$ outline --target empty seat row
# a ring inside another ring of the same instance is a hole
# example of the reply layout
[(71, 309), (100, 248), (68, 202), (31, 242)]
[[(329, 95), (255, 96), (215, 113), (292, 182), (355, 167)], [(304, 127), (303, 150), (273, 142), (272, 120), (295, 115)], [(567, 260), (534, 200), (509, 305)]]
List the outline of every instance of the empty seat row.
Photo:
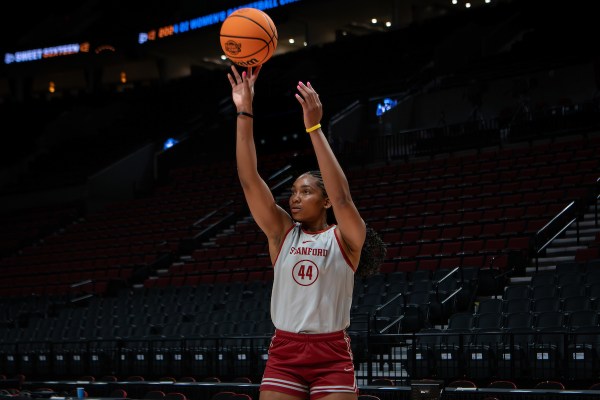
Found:
[(583, 309), (569, 312), (555, 311), (544, 311), (537, 313), (527, 310), (506, 312), (494, 311), (479, 313), (462, 312), (451, 315), (449, 318), (447, 327), (448, 331), (476, 332), (493, 330), (530, 329), (564, 329), (571, 330), (578, 329), (582, 327), (600, 327), (600, 318), (598, 310)]
[(526, 284), (512, 284), (505, 287), (501, 298), (506, 301), (514, 299), (529, 299), (536, 300), (548, 297), (557, 297), (563, 299), (575, 296), (587, 296), (593, 300), (600, 297), (600, 281), (595, 281), (588, 284), (584, 282), (571, 282), (560, 285), (557, 283), (546, 283), (534, 285)]

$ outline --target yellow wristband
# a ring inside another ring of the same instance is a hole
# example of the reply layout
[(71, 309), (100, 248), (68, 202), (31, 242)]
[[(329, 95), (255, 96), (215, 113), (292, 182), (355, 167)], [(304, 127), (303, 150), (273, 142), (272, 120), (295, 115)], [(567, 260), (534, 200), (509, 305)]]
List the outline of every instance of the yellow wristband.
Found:
[(321, 124), (319, 123), (317, 124), (312, 127), (306, 129), (306, 132), (309, 133), (310, 133), (320, 128), (321, 128)]

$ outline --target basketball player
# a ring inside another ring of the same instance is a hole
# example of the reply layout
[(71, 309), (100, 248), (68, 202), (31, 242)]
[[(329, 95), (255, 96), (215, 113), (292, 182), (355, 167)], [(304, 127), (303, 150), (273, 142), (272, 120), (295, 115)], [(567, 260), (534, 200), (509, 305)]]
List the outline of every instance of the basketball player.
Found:
[[(296, 98), (303, 111), (304, 127), (311, 140), (320, 170), (303, 173), (293, 183), (289, 200), (290, 213), (279, 206), (257, 169), (257, 156), (253, 136), (253, 106), (254, 86), (262, 66), (250, 68), (240, 74), (233, 65), (228, 77), (232, 87), (232, 97), (237, 110), (236, 155), (238, 175), (253, 218), (267, 237), (270, 255), (274, 268), (274, 280), (271, 301), (271, 318), (276, 329), (270, 345), (269, 356), (260, 387), (260, 400), (306, 399), (355, 400), (358, 394), (354, 371), (350, 340), (345, 330), (350, 325), (350, 312), (355, 274), (367, 236), (367, 228), (352, 199), (347, 180), (320, 126), (323, 111), (319, 96), (310, 83), (298, 82)], [(328, 224), (327, 211), (332, 208), (336, 223)], [(365, 269), (374, 269), (369, 265), (379, 266), (372, 263), (366, 265)]]

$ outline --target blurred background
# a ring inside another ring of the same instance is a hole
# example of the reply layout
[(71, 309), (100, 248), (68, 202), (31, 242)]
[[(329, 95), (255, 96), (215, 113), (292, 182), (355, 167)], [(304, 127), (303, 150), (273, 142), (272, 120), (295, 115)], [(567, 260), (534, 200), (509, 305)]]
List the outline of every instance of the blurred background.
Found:
[[(446, 0), (424, 1), (393, 0), (369, 1), (303, 1), (259, 2), (277, 23), (279, 42), (274, 59), (267, 65), (257, 101), (269, 104), (262, 113), (274, 118), (264, 131), (260, 130), (262, 144), (284, 146), (280, 138), (294, 136), (288, 119), (290, 92), (295, 80), (312, 80), (326, 99), (329, 119), (359, 100), (370, 109), (360, 135), (390, 134), (393, 130), (418, 128), (479, 118), (511, 117), (520, 108), (593, 98), (597, 88), (595, 29), (585, 2), (561, 3), (485, 0), (471, 2)], [(5, 129), (0, 186), (8, 189), (53, 185), (52, 180), (81, 180), (149, 140), (160, 144), (171, 138), (207, 136), (207, 129), (217, 125), (231, 112), (226, 74), (230, 62), (223, 57), (218, 38), (220, 23), (229, 9), (247, 5), (236, 1), (204, 2), (174, 1), (127, 2), (98, 1), (66, 2), (31, 7), (26, 4), (15, 5), (18, 12), (4, 15), (0, 45), (4, 61), (0, 67), (0, 98)], [(393, 129), (388, 121), (380, 125), (378, 109), (387, 97), (385, 108), (404, 101), (402, 120)], [(491, 80), (514, 74), (495, 89)], [(418, 93), (431, 92), (424, 104), (417, 103)], [(6, 208), (28, 204), (19, 200)], [(357, 132), (344, 132), (345, 137), (356, 137)], [(94, 142), (94, 156), (86, 154)], [(279, 130), (267, 139), (274, 125)], [(577, 71), (576, 64), (584, 65), (585, 71)]]
[[(389, 247), (379, 284), (356, 281), (353, 323), (367, 310), (369, 324), (353, 330), (359, 385), (383, 376), (399, 383), (424, 378), (451, 380), (466, 376), (485, 384), (489, 376), (517, 379), (525, 386), (542, 379), (562, 378), (574, 387), (588, 387), (597, 376), (598, 344), (587, 338), (593, 364), (557, 345), (550, 361), (534, 352), (549, 339), (538, 336), (538, 312), (528, 310), (532, 339), (518, 351), (531, 357), (519, 367), (500, 365), (500, 352), (484, 365), (470, 364), (464, 352), (455, 365), (440, 356), (436, 363), (411, 352), (420, 330), (449, 328), (451, 314), (468, 313), (470, 322), (479, 321), (479, 305), (489, 297), (501, 302), (498, 330), (509, 333), (506, 289), (513, 284), (530, 287), (537, 272), (550, 272), (557, 296), (559, 272), (589, 272), (600, 257), (598, 211), (600, 34), (592, 2), (524, 0), (338, 0), (220, 1), (154, 0), (144, 1), (85, 0), (12, 5), (14, 12), (0, 15), (0, 113), (2, 141), (0, 148), (0, 291), (0, 373), (38, 378), (70, 378), (83, 374), (143, 374), (150, 378), (195, 371), (196, 377), (257, 373), (263, 342), (245, 364), (218, 364), (216, 351), (233, 351), (237, 345), (209, 341), (227, 334), (264, 335), (272, 331), (267, 311), (272, 273), (264, 239), (246, 209), (235, 171), (235, 112), (226, 75), (232, 64), (223, 56), (219, 41), (219, 25), (232, 9), (248, 6), (264, 9), (275, 22), (279, 37), (276, 54), (265, 64), (257, 84), (254, 110), (255, 136), (263, 174), (284, 208), (290, 178), (316, 165), (294, 93), (298, 80), (311, 82), (324, 102), (324, 129), (349, 179), (356, 202), (366, 221), (381, 233)], [(598, 328), (600, 290), (579, 274), (593, 316), (587, 327)], [(571, 312), (565, 310), (556, 324), (563, 344), (574, 342)], [(393, 300), (403, 303), (393, 314), (376, 316), (373, 310)], [(420, 280), (427, 280), (427, 298), (408, 299)], [(394, 332), (396, 336), (374, 339), (370, 336)], [(391, 279), (400, 275), (406, 278), (401, 284)], [(386, 297), (366, 296), (369, 290)]]

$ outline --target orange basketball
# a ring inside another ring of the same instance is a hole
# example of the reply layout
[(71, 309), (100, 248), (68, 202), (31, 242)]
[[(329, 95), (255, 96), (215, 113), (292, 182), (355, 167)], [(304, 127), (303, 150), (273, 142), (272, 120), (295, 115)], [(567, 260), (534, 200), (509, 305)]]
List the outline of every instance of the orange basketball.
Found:
[(236, 10), (227, 17), (222, 24), (220, 31), (220, 40), (221, 46), (227, 57), (234, 63), (243, 67), (253, 67), (263, 64), (271, 58), (278, 44), (278, 36), (276, 27), (271, 18), (264, 12), (255, 8), (241, 8)]

